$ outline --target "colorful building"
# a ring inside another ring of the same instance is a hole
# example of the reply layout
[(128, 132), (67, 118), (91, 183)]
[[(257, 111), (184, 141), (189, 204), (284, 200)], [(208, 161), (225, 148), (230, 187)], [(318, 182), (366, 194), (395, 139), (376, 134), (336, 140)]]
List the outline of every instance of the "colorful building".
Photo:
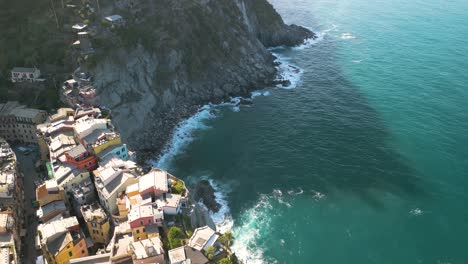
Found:
[(94, 204), (82, 206), (80, 209), (82, 215), (86, 223), (90, 236), (94, 243), (98, 243), (108, 245), (110, 238), (110, 223), (109, 218), (101, 206), (97, 203), (92, 203)]
[(69, 263), (70, 259), (78, 258), (88, 256), (88, 252), (84, 235), (79, 228), (79, 224), (76, 217), (70, 217), (51, 221), (44, 224), (39, 225), (38, 230), (41, 248), (44, 257), (49, 264), (62, 264)]
[(68, 163), (77, 167), (81, 169), (86, 169), (91, 172), (92, 171), (97, 168), (97, 161), (95, 157), (87, 151), (83, 145), (80, 144), (65, 153), (66, 161)]

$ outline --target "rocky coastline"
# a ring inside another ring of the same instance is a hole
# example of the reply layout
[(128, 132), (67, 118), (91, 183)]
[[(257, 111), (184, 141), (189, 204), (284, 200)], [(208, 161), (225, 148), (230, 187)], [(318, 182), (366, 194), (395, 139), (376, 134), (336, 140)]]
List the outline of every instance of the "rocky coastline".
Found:
[[(113, 47), (96, 47), (95, 59), (83, 65), (95, 76), (94, 86), (98, 92), (95, 105), (110, 108), (114, 122), (131, 148), (137, 150), (140, 162), (156, 157), (164, 151), (174, 131), (181, 121), (195, 114), (205, 104), (229, 101), (231, 97), (249, 97), (251, 91), (262, 88), (273, 87), (288, 81), (278, 79), (277, 61), (267, 48), (278, 46), (293, 46), (302, 44), (306, 39), (315, 38), (315, 34), (308, 29), (295, 25), (286, 25), (281, 17), (267, 0), (222, 0), (218, 1), (202, 0), (193, 1), (189, 4), (180, 0), (172, 1), (158, 0), (158, 8), (152, 3), (137, 1), (126, 18), (127, 27), (101, 34), (117, 45)], [(104, 43), (97, 35), (95, 43)]]

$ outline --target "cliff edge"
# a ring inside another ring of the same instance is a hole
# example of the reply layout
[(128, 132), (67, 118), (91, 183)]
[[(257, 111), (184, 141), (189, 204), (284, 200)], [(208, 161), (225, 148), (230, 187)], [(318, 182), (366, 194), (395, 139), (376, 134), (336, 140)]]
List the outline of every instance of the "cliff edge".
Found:
[(274, 63), (274, 58), (266, 48), (283, 45), (289, 46), (302, 44), (305, 39), (316, 37), (311, 31), (296, 25), (286, 25), (270, 3), (266, 0), (156, 0), (152, 1), (136, 0), (120, 0), (102, 8), (109, 14), (120, 14), (125, 20), (125, 26), (103, 30), (93, 38), (96, 53), (86, 61), (86, 68), (94, 74), (94, 85), (98, 91), (97, 104), (111, 109), (114, 122), (131, 148), (141, 151), (158, 152), (163, 148), (173, 129), (181, 119), (190, 116), (202, 105), (208, 102), (218, 102), (230, 96), (246, 95), (252, 90), (273, 85), (277, 74)]

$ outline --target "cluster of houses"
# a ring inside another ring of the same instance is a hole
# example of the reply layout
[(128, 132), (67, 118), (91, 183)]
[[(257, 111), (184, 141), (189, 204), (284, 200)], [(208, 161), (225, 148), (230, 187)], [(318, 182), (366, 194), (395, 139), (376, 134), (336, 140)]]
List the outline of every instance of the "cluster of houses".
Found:
[(24, 237), (26, 232), (23, 228), (24, 216), (23, 214), (24, 200), (22, 177), (18, 170), (16, 156), (15, 154), (6, 140), (0, 137), (0, 263), (22, 263), (17, 252), (21, 252), (21, 237)]
[[(46, 165), (48, 178), (36, 187), (37, 219), (39, 223), (37, 238), (37, 248), (41, 253), (41, 262), (46, 263), (152, 263), (202, 264), (210, 262), (204, 251), (209, 247), (217, 246), (217, 252), (229, 252), (217, 241), (220, 235), (211, 227), (201, 226), (194, 213), (194, 204), (183, 181), (167, 172), (156, 168), (144, 169), (135, 162), (135, 154), (129, 151), (109, 119), (103, 118), (99, 108), (90, 107), (85, 109), (60, 108), (55, 114), (49, 116), (46, 122), (37, 126), (37, 136), (41, 159)], [(168, 232), (174, 226), (178, 226), (187, 233), (186, 244), (174, 249), (165, 243)], [(191, 235), (188, 231), (196, 228)], [(184, 222), (179, 219), (189, 219)]]
[[(35, 219), (38, 223), (36, 239), (36, 249), (39, 256), (36, 263), (60, 264), (75, 263), (101, 263), (112, 264), (123, 263), (198, 264), (213, 263), (229, 254), (229, 247), (219, 241), (221, 236), (214, 225), (206, 220), (207, 214), (197, 210), (197, 204), (192, 201), (183, 181), (164, 170), (156, 168), (143, 168), (135, 162), (136, 154), (129, 150), (114, 127), (110, 119), (104, 118), (100, 108), (92, 107), (96, 94), (90, 74), (78, 68), (71, 79), (64, 82), (62, 89), (62, 100), (74, 108), (60, 108), (52, 116), (43, 111), (24, 107), (15, 102), (0, 103), (0, 263), (22, 263), (17, 253), (21, 251), (21, 237), (25, 237), (22, 175), (18, 172), (15, 155), (7, 142), (38, 145), (41, 163), (46, 169), (47, 178), (36, 184), (34, 205), (37, 210)], [(82, 57), (94, 52), (91, 42), (88, 25), (82, 23), (71, 26), (78, 39), (72, 44)], [(35, 68), (13, 68), (10, 79), (14, 82), (35, 82), (40, 80), (40, 71)], [(122, 26), (125, 22), (121, 16), (113, 15), (103, 18), (112, 28)], [(176, 227), (182, 234), (175, 245), (169, 235)]]

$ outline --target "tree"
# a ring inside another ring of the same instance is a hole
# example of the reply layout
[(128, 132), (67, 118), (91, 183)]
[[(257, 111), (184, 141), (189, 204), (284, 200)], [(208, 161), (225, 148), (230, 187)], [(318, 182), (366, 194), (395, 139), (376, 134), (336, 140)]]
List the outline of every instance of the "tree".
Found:
[(229, 231), (220, 236), (219, 241), (222, 244), (226, 247), (230, 247), (232, 244), (234, 240), (234, 239), (233, 235), (231, 231)]
[(205, 254), (209, 260), (213, 260), (215, 253), (216, 250), (214, 246), (210, 246), (205, 250)]
[(234, 262), (228, 258), (227, 257), (222, 259), (217, 263), (220, 264), (234, 264)]
[(171, 192), (175, 194), (185, 195), (185, 187), (182, 181), (175, 181), (174, 183), (173, 181), (171, 188)]
[(177, 227), (171, 227), (168, 232), (168, 236), (169, 244), (170, 249), (173, 249), (182, 246), (182, 239), (186, 238), (185, 237), (183, 232), (182, 229), (181, 229)]

